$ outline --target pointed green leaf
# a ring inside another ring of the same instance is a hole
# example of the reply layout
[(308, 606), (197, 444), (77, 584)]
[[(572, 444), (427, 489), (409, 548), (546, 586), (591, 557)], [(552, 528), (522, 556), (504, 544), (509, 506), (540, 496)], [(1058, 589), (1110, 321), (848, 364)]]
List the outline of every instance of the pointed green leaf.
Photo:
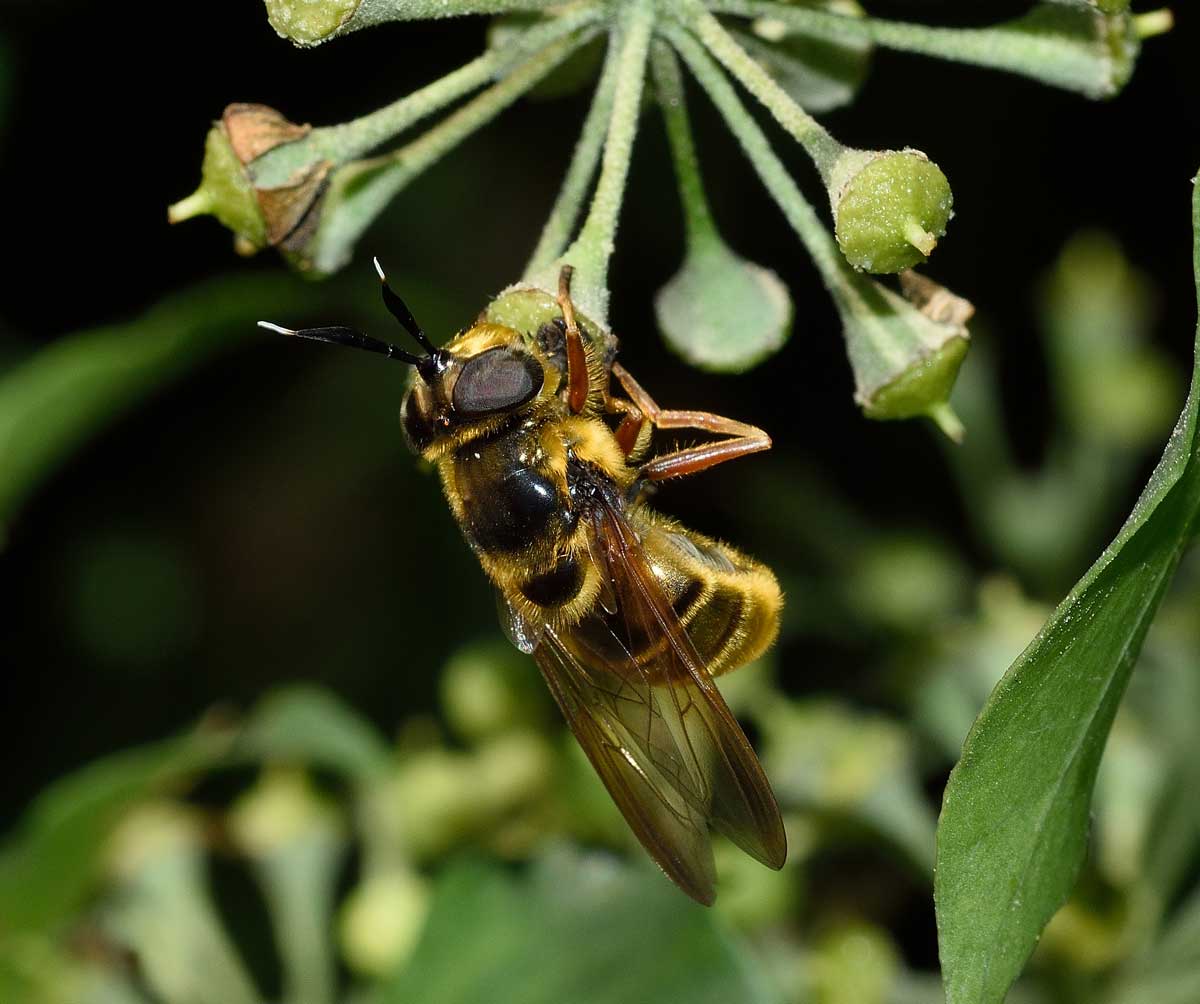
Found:
[[(961, 758), (948, 783), (939, 828), (935, 889), (941, 957), (948, 1004), (999, 1004), (1024, 965), (1044, 927), (1072, 889), (1085, 852), (1091, 795), (1106, 737), (1143, 640), (1179, 560), (1200, 527), (1200, 443), (1197, 438), (1197, 414), (1200, 409), (1200, 335), (1196, 367), (1187, 403), (1159, 464), (1124, 527), (998, 684), (967, 738)], [(1200, 277), (1200, 192), (1193, 203), (1193, 224), (1198, 237), (1194, 261)]]
[(630, 868), (611, 859), (563, 850), (544, 857), (527, 877), (515, 878), (493, 866), (471, 862), (452, 868), (439, 883), (428, 925), (409, 964), (381, 996), (381, 1004), (419, 1001), (423, 1004), (624, 1004), (639, 1001), (671, 1004), (770, 1004), (778, 999), (763, 986), (755, 970), (740, 957), (708, 911), (690, 901), (650, 869)]

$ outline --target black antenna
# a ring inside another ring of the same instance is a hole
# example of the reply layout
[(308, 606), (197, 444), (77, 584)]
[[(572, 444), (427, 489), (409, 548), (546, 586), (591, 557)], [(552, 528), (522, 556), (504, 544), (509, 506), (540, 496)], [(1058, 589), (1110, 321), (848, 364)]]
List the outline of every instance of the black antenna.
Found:
[(382, 284), (384, 303), (390, 312), (427, 353), (424, 357), (406, 351), (393, 344), (371, 337), (350, 327), (334, 326), (293, 330), (267, 321), (259, 321), (257, 326), (284, 335), (371, 351), (416, 366), (424, 378), (429, 379), (444, 367), (445, 359), (420, 328), (406, 304), (388, 285), (385, 274), (377, 258), (372, 261)]
[(293, 330), (267, 321), (259, 321), (257, 326), (277, 333), (326, 343), (361, 349), (377, 353), (389, 358), (394, 358), (419, 367), (425, 362), (426, 358), (403, 350), (396, 346), (364, 334), (352, 328), (341, 326), (322, 327)]
[(432, 355), (437, 351), (413, 316), (409, 308), (398, 294), (394, 292), (388, 284), (385, 273), (377, 257), (373, 257), (373, 263), (382, 285), (382, 292), (385, 305), (401, 325), (425, 350), (428, 354)]

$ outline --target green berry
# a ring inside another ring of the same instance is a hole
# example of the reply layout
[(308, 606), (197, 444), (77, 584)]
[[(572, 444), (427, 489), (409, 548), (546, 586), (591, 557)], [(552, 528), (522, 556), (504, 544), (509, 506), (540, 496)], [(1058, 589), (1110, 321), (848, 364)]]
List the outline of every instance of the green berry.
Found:
[(925, 261), (943, 234), (952, 215), (953, 197), (944, 173), (922, 153), (914, 150), (880, 152), (848, 150), (835, 165), (831, 175), (831, 192), (837, 240), (845, 257), (855, 269), (878, 274), (898, 272)]
[(264, 0), (269, 22), (279, 35), (301, 45), (316, 45), (323, 41), (344, 24), (357, 10), (360, 0)]

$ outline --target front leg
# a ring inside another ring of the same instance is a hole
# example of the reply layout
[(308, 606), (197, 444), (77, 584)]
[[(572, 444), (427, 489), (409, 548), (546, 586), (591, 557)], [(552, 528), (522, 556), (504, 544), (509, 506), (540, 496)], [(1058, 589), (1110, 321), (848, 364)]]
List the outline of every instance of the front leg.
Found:
[(677, 450), (655, 457), (643, 464), (639, 472), (639, 480), (654, 482), (696, 473), (733, 459), (769, 449), (772, 444), (768, 434), (757, 427), (707, 412), (661, 409), (651, 397), (619, 363), (613, 363), (612, 372), (630, 398), (633, 408), (624, 407), (625, 416), (617, 430), (618, 441), (628, 454), (636, 442), (642, 423), (648, 420), (655, 429), (697, 429), (732, 438)]
[(558, 295), (557, 300), (561, 310), (566, 329), (565, 336), (567, 363), (567, 402), (569, 410), (574, 414), (580, 414), (586, 405), (590, 381), (586, 356), (570, 296), (570, 285), (573, 269), (570, 265), (564, 265), (560, 271)]

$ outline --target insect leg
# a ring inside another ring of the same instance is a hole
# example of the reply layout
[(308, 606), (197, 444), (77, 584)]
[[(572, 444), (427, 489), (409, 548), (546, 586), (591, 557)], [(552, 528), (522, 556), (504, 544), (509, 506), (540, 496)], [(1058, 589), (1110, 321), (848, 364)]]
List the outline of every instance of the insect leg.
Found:
[(575, 317), (573, 305), (570, 296), (570, 282), (573, 271), (572, 266), (564, 265), (560, 273), (558, 295), (557, 299), (566, 325), (567, 381), (568, 392), (567, 401), (571, 412), (575, 414), (581, 413), (586, 404), (590, 381), (584, 348)]
[(658, 429), (696, 429), (730, 437), (726, 439), (677, 450), (655, 457), (645, 463), (640, 471), (641, 479), (657, 481), (696, 473), (733, 459), (771, 448), (771, 439), (767, 433), (754, 426), (707, 412), (661, 409), (620, 363), (613, 363), (612, 371), (640, 413)]

